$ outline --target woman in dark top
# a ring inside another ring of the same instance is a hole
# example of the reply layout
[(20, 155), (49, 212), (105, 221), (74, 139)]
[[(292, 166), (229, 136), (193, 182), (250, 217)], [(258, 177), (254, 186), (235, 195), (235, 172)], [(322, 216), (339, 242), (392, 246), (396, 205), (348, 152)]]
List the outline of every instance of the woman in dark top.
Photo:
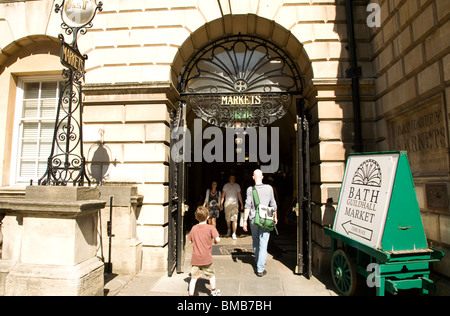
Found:
[(216, 181), (212, 181), (211, 188), (206, 191), (205, 201), (203, 205), (203, 206), (207, 207), (209, 211), (209, 215), (208, 224), (212, 225), (216, 227), (217, 218), (219, 218), (220, 209), (220, 205), (219, 205), (221, 197), (221, 192), (217, 190), (217, 185), (218, 185)]

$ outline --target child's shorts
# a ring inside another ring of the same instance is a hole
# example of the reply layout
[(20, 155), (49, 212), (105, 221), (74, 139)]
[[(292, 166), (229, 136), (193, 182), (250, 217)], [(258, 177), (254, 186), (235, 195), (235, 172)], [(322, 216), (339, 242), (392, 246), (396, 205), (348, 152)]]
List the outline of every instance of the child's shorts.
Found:
[(191, 278), (193, 279), (197, 279), (201, 278), (203, 274), (209, 279), (216, 275), (215, 274), (213, 264), (209, 264), (211, 265), (203, 266), (192, 266), (191, 273)]

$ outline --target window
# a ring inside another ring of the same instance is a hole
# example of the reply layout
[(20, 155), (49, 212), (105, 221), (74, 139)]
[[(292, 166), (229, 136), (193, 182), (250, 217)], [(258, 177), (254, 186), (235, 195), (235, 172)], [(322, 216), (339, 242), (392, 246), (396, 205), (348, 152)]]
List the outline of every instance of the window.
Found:
[[(39, 178), (43, 176), (47, 167), (47, 161), (51, 151), (56, 115), (56, 110), (58, 105), (59, 87), (59, 81), (55, 80), (32, 80), (26, 79), (19, 82), (17, 98), (15, 134), (15, 143), (16, 147), (13, 151), (12, 164), (13, 179), (12, 183), (29, 183), (31, 179), (36, 182)], [(14, 169), (14, 160), (16, 164)]]

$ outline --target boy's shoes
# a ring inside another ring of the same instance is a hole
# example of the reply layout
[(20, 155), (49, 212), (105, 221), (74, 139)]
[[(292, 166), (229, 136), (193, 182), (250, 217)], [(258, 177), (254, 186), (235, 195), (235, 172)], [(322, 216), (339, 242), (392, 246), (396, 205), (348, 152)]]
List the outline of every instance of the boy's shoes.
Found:
[[(211, 296), (221, 296), (221, 290), (219, 289), (215, 289), (217, 290), (211, 290)], [(187, 294), (190, 296), (194, 296), (195, 295), (191, 295), (190, 293)]]
[(221, 294), (221, 293), (220, 289), (215, 289), (217, 290), (211, 290), (211, 296), (220, 296)]
[(237, 239), (236, 235), (234, 232), (232, 235), (232, 239), (235, 240)]
[(267, 271), (265, 270), (261, 272), (258, 272), (255, 274), (259, 277), (261, 277), (267, 274)]

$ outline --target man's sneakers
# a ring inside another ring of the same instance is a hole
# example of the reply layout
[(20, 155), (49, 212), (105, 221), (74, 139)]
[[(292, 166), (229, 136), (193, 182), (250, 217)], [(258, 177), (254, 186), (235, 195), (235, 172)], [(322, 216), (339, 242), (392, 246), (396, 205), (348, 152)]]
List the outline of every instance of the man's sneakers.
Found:
[(265, 270), (261, 272), (257, 272), (256, 274), (258, 277), (262, 277), (267, 274), (267, 271)]
[(233, 240), (236, 240), (237, 238), (236, 234), (231, 232), (231, 229), (228, 229), (227, 232), (227, 237), (230, 237), (231, 236)]

